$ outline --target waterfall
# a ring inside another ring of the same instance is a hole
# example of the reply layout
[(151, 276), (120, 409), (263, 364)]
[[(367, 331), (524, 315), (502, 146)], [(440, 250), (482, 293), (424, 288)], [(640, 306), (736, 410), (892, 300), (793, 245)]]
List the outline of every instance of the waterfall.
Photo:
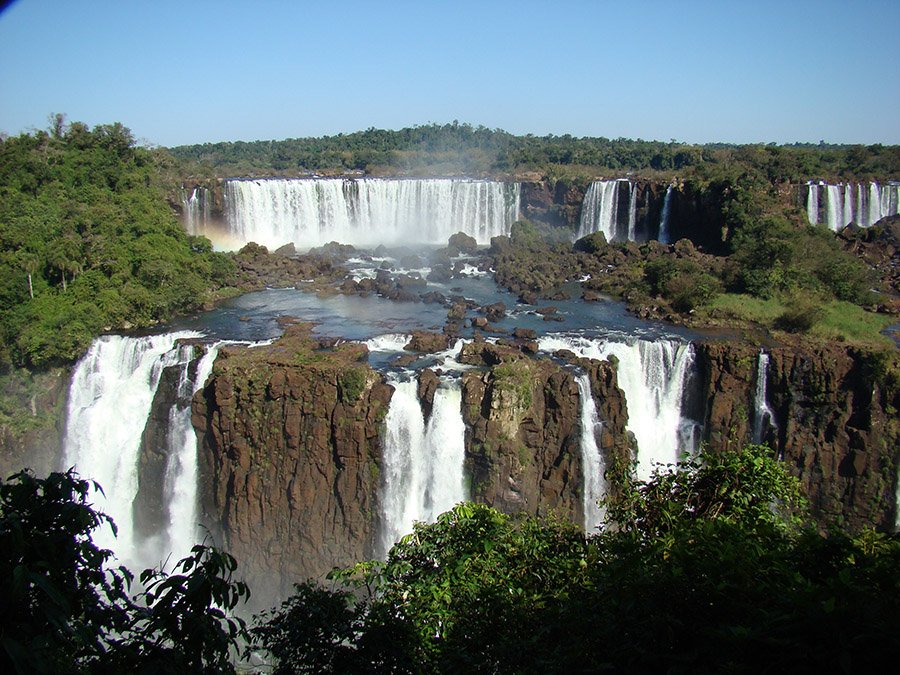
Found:
[(462, 231), (486, 245), (493, 236), (509, 234), (512, 223), (519, 218), (520, 184), (514, 183), (453, 179), (266, 179), (262, 180), (230, 180), (226, 182), (225, 193), (228, 226), (233, 236), (241, 243), (252, 241), (272, 248), (291, 242), (302, 247), (312, 247), (332, 241), (361, 245), (385, 243), (413, 243), (444, 244), (452, 234)]
[(627, 236), (628, 241), (636, 241), (636, 222), (637, 200), (638, 187), (636, 183), (630, 182), (628, 225)]
[(673, 189), (673, 185), (668, 185), (664, 198), (660, 221), (658, 239), (659, 243), (670, 244), (669, 223), (671, 199)]
[(417, 393), (417, 383), (413, 380), (393, 380), (394, 391), (385, 420), (383, 451), (382, 520), (381, 551), (384, 555), (401, 537), (411, 531), (416, 521), (433, 522), (439, 514), (467, 498), (463, 473), (465, 429), (461, 411), (462, 400), (459, 378), (443, 379), (434, 396), (432, 413), (426, 426)]
[(171, 553), (173, 560), (177, 561), (190, 553), (191, 548), (197, 541), (197, 507), (198, 503), (197, 486), (198, 465), (197, 460), (197, 437), (191, 422), (191, 400), (194, 394), (203, 387), (210, 374), (221, 343), (210, 345), (199, 362), (192, 383), (189, 373), (189, 362), (184, 360), (179, 383), (178, 400), (185, 403), (173, 406), (169, 413), (168, 456), (164, 487), (164, 500), (168, 506), (167, 541), (162, 553)]
[(884, 185), (872, 181), (867, 184), (862, 183), (833, 185), (822, 183), (808, 183), (806, 210), (808, 219), (811, 224), (820, 223), (821, 193), (825, 196), (824, 212), (826, 225), (835, 232), (852, 222), (861, 227), (869, 227), (883, 218), (900, 213), (900, 182), (890, 182)]
[(820, 184), (810, 181), (808, 185), (806, 210), (809, 223), (814, 225), (819, 223), (819, 198)]
[(94, 492), (92, 498), (95, 506), (112, 517), (118, 528), (118, 537), (114, 538), (109, 528), (102, 528), (93, 535), (98, 546), (114, 550), (122, 562), (134, 564), (141, 562), (133, 526), (133, 502), (137, 493), (141, 438), (149, 415), (153, 398), (164, 368), (186, 362), (193, 350), (181, 350), (175, 344), (180, 339), (201, 337), (194, 332), (177, 332), (161, 335), (138, 338), (111, 335), (98, 338), (75, 367), (70, 386), (63, 448), (65, 468), (73, 466), (83, 477), (98, 481), (105, 493)]
[(186, 191), (182, 190), (182, 200), (185, 229), (188, 234), (195, 235), (200, 235), (205, 233), (206, 227), (210, 214), (210, 202), (208, 189), (201, 187), (195, 187), (188, 197)]
[(586, 236), (595, 232), (603, 232), (608, 242), (615, 240), (617, 235), (618, 189), (621, 180), (604, 180), (592, 182), (587, 191), (583, 201), (578, 238)]
[(606, 496), (605, 463), (597, 439), (602, 428), (591, 389), (590, 378), (585, 372), (576, 377), (580, 400), (581, 452), (584, 477), (583, 498), (584, 528), (586, 533), (591, 533), (601, 526), (605, 515), (603, 509), (598, 505), (598, 501)]
[(624, 392), (628, 408), (628, 430), (634, 434), (638, 447), (637, 477), (642, 480), (648, 479), (657, 464), (675, 464), (683, 453), (694, 453), (691, 430), (697, 424), (681, 416), (685, 385), (694, 360), (693, 345), (675, 340), (638, 340), (622, 342), (600, 339), (593, 340), (578, 336), (548, 336), (538, 339), (541, 350), (552, 352), (565, 348), (585, 358), (606, 359), (613, 355), (618, 359), (617, 374), (618, 385)]
[(754, 400), (753, 428), (752, 433), (752, 442), (756, 444), (762, 443), (765, 432), (769, 429), (775, 427), (773, 412), (767, 402), (767, 376), (769, 357), (764, 351), (760, 351), (758, 359)]

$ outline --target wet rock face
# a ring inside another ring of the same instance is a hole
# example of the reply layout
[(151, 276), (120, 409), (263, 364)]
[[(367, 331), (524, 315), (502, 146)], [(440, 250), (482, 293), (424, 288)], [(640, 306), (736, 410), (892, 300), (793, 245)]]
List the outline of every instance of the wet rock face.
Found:
[(580, 499), (580, 431), (578, 413), (578, 391), (571, 374), (549, 362), (535, 362), (522, 358), (498, 365), (487, 371), (469, 371), (463, 378), (463, 413), (466, 424), (467, 472), (472, 478), (472, 498), (507, 512), (526, 512), (532, 514), (560, 513), (577, 521), (582, 518)]
[[(835, 523), (855, 531), (867, 525), (892, 530), (894, 521), (897, 454), (900, 443), (896, 413), (899, 398), (881, 387), (869, 354), (835, 345), (812, 348), (783, 347), (767, 350), (770, 356), (767, 381), (767, 397), (778, 427), (767, 431), (764, 439), (774, 447), (800, 481), (815, 516), (822, 524)], [(754, 347), (733, 343), (702, 343), (697, 345), (698, 363), (701, 367), (706, 405), (705, 438), (713, 449), (750, 441), (758, 352)]]
[[(463, 358), (491, 366), (488, 370), (466, 372), (463, 381), (463, 414), (467, 429), (466, 441), (468, 472), (472, 477), (472, 497), (507, 512), (523, 511), (531, 514), (558, 513), (580, 523), (583, 519), (582, 493), (584, 481), (581, 453), (580, 397), (573, 370), (549, 359), (535, 360), (525, 357), (519, 349), (484, 343), (480, 350), (473, 348)], [(615, 370), (609, 363), (584, 359), (572, 362), (589, 372), (599, 416), (604, 423), (601, 445), (608, 464), (617, 456), (627, 460), (631, 455), (631, 441), (625, 430), (626, 415), (623, 394), (616, 384)]]
[(392, 391), (360, 358), (358, 345), (349, 351), (317, 350), (299, 326), (269, 347), (222, 349), (209, 384), (193, 398), (193, 423), (199, 434), (201, 506), (205, 523), (240, 562), (242, 573), (254, 590), (254, 606), (267, 607), (290, 592), (292, 582), (326, 574), (334, 565), (346, 565), (372, 556), (375, 535), (380, 464), (380, 429)]

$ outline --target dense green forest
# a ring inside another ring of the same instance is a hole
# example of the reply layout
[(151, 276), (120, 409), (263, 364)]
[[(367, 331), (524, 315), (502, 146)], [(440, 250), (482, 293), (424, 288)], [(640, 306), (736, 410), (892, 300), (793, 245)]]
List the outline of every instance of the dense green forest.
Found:
[(0, 485), (0, 660), (5, 672), (229, 672), (242, 656), (267, 673), (635, 672), (646, 673), (873, 672), (894, 661), (900, 648), (900, 537), (867, 531), (853, 537), (837, 531), (822, 534), (810, 526), (797, 483), (765, 445), (708, 455), (642, 483), (625, 470), (620, 491), (606, 503), (607, 527), (589, 535), (564, 520), (508, 516), (483, 505), (461, 504), (396, 543), (384, 562), (368, 561), (333, 573), (330, 586), (304, 581), (280, 607), (257, 616), (250, 627), (230, 614), (253, 590), (240, 583), (238, 561), (205, 544), (167, 573), (149, 570), (142, 574), (145, 590), (130, 594), (131, 571), (112, 567), (111, 553), (95, 548), (89, 533), (111, 523), (88, 506), (88, 483), (69, 473), (38, 479), (23, 473)]
[(370, 173), (473, 174), (498, 174), (571, 171), (577, 174), (624, 175), (631, 172), (689, 172), (698, 167), (744, 165), (762, 173), (771, 181), (796, 181), (812, 179), (900, 179), (900, 146), (806, 144), (784, 145), (739, 145), (717, 144), (698, 145), (670, 142), (564, 136), (516, 136), (502, 130), (454, 123), (417, 126), (396, 131), (375, 129), (333, 136), (266, 141), (208, 143), (170, 148), (173, 157), (193, 164), (192, 169), (197, 175), (256, 175), (359, 171)]
[(172, 159), (165, 152), (136, 147), (130, 131), (120, 124), (99, 125), (92, 129), (81, 123), (66, 125), (59, 115), (51, 129), (0, 140), (0, 364), (39, 366), (69, 362), (79, 357), (96, 335), (107, 330), (148, 326), (205, 304), (233, 269), (229, 258), (213, 252), (207, 239), (187, 236), (164, 197), (174, 178)]

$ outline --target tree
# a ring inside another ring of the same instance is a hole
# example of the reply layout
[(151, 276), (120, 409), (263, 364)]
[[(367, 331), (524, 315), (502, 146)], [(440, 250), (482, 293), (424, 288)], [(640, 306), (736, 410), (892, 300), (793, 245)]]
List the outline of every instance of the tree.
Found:
[(484, 505), (460, 504), (430, 525), (420, 524), (391, 550), (385, 563), (366, 562), (333, 574), (337, 590), (303, 584), (278, 612), (257, 617), (255, 647), (271, 650), (277, 672), (557, 672), (833, 672), (837, 667), (866, 673), (889, 661), (900, 647), (896, 626), (900, 616), (900, 538), (868, 532), (854, 538), (835, 532), (823, 535), (805, 526), (797, 483), (764, 445), (702, 456), (700, 460), (675, 467), (663, 467), (647, 481), (636, 481), (623, 466), (612, 478), (620, 483), (619, 493), (606, 504), (610, 521), (603, 532), (588, 538), (576, 527), (556, 520), (506, 516)]
[(0, 484), (0, 667), (4, 672), (31, 673), (106, 672), (220, 672), (231, 669), (231, 659), (245, 630), (243, 622), (227, 614), (250, 595), (245, 584), (231, 580), (236, 566), (234, 559), (210, 546), (196, 545), (191, 555), (178, 563), (173, 574), (147, 569), (141, 576), (145, 589), (133, 599), (128, 592), (134, 575), (125, 567), (111, 568), (112, 552), (95, 547), (90, 534), (99, 527), (116, 527), (109, 517), (94, 510), (88, 502), (90, 483), (70, 471), (39, 479), (24, 471)]

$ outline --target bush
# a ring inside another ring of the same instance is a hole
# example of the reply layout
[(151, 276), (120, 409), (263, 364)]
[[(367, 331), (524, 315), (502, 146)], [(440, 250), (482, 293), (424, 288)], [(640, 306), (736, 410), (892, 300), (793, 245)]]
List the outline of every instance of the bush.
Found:
[(195, 546), (191, 555), (178, 563), (172, 575), (156, 570), (145, 570), (140, 577), (145, 590), (133, 598), (127, 593), (134, 575), (125, 567), (109, 568), (112, 552), (96, 548), (90, 536), (98, 527), (116, 527), (110, 518), (89, 506), (90, 484), (70, 471), (39, 479), (23, 471), (0, 484), (0, 666), (5, 673), (114, 672), (221, 672), (230, 670), (233, 651), (246, 631), (242, 621), (226, 615), (250, 595), (247, 586), (231, 579), (237, 565), (232, 557), (206, 545)]
[(694, 261), (669, 257), (664, 257), (648, 262), (644, 269), (644, 277), (654, 295), (660, 296), (670, 302), (675, 310), (681, 312), (689, 312), (711, 301), (721, 291), (721, 282), (715, 277), (707, 273)]
[(792, 333), (804, 333), (810, 331), (815, 324), (824, 316), (824, 311), (819, 300), (811, 295), (798, 293), (790, 297), (786, 303), (787, 309), (774, 320), (774, 327)]

